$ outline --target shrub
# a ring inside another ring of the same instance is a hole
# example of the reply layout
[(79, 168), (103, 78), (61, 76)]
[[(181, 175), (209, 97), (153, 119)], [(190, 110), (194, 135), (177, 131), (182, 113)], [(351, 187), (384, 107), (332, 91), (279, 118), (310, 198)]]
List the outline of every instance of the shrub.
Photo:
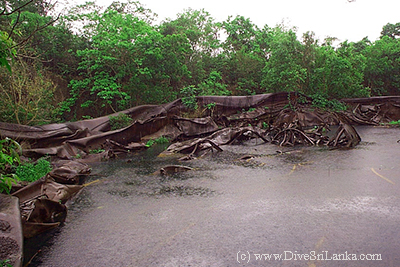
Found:
[(197, 110), (198, 106), (196, 96), (198, 95), (199, 91), (195, 86), (191, 85), (181, 89), (181, 94), (183, 95), (182, 100), (183, 105), (188, 108), (192, 110)]
[(400, 120), (396, 121), (391, 121), (387, 124), (394, 126), (400, 126)]
[(44, 158), (40, 158), (36, 163), (26, 163), (19, 165), (16, 169), (16, 174), (18, 178), (22, 181), (34, 182), (35, 181), (41, 178), (51, 171), (52, 169), (49, 161)]
[(330, 100), (325, 96), (323, 94), (317, 93), (311, 96), (313, 100), (312, 99), (312, 104), (313, 106), (318, 108), (331, 110), (336, 111), (343, 111), (347, 109), (347, 106), (343, 103), (335, 99)]
[(133, 119), (126, 114), (124, 113), (120, 113), (116, 116), (109, 116), (109, 121), (111, 128), (111, 130), (115, 130), (123, 128), (128, 126), (132, 124), (133, 120)]
[(8, 193), (10, 192), (12, 184), (15, 183), (18, 179), (14, 172), (16, 167), (20, 162), (20, 155), (22, 151), (21, 146), (14, 140), (8, 138), (4, 138), (6, 139), (0, 140), (0, 194), (4, 191)]
[(160, 137), (155, 139), (151, 139), (147, 141), (145, 145), (146, 147), (150, 147), (154, 145), (155, 144), (164, 144), (169, 143), (169, 139), (166, 137), (162, 136)]

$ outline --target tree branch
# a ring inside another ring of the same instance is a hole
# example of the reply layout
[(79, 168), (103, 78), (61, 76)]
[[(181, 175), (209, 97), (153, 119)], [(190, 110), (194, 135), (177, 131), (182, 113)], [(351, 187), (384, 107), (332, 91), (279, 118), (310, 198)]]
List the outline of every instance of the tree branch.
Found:
[(10, 12), (6, 13), (6, 6), (4, 9), (0, 14), (0, 16), (5, 15), (3, 16), (8, 16), (16, 12), (20, 12), (21, 8), (22, 9), (34, 1), (35, 0), (29, 0), (28, 2), (19, 7), (15, 9)]
[(16, 20), (9, 34), (8, 35), (7, 41), (8, 40), (11, 38), (11, 37), (14, 31), (16, 26), (17, 26), (18, 23), (20, 18), (21, 12), (18, 12), (18, 15)]
[(60, 15), (59, 14), (57, 18), (52, 20), (45, 24), (35, 29), (28, 37), (16, 44), (10, 47), (9, 49), (12, 49), (22, 45), (28, 41), (34, 34), (43, 29), (49, 26), (59, 19)]

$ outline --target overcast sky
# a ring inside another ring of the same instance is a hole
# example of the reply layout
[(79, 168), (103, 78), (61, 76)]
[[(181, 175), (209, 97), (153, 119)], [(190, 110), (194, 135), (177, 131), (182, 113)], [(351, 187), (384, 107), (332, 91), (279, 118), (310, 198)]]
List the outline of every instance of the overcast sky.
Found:
[[(186, 8), (199, 9), (206, 9), (216, 21), (222, 21), (227, 19), (229, 15), (235, 16), (240, 15), (250, 19), (254, 23), (261, 27), (266, 24), (272, 28), (283, 21), (288, 26), (294, 26), (298, 28), (299, 37), (303, 32), (310, 31), (314, 31), (317, 38), (322, 39), (328, 36), (332, 37), (336, 37), (343, 41), (347, 40), (356, 42), (367, 36), (372, 42), (379, 38), (382, 27), (388, 23), (395, 23), (400, 22), (400, 0), (358, 0), (350, 3), (346, 0), (248, 0), (244, 1), (230, 0), (199, 0), (195, 1), (191, 0), (140, 0), (139, 2), (159, 15), (159, 21), (169, 17), (174, 19), (178, 13), (182, 13)], [(113, 0), (102, 0), (96, 1), (99, 5), (108, 6)]]

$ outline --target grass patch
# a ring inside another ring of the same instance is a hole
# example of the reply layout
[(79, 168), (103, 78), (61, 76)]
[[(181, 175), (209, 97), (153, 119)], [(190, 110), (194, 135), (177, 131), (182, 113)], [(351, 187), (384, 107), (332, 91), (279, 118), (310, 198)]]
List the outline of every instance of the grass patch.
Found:
[(41, 178), (51, 171), (52, 169), (50, 163), (47, 159), (43, 158), (41, 158), (35, 163), (24, 163), (16, 167), (16, 174), (19, 179), (19, 180), (24, 181), (33, 182)]

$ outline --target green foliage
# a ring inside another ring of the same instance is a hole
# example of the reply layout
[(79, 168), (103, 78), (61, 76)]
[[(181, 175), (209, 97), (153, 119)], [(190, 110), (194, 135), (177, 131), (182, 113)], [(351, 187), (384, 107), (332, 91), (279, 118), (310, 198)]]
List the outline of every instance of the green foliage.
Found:
[(307, 69), (302, 64), (302, 58), (301, 43), (297, 40), (296, 33), (292, 30), (287, 31), (278, 27), (274, 29), (271, 45), (271, 57), (267, 62), (263, 70), (264, 76), (262, 83), (267, 92), (278, 92), (283, 91), (290, 92), (294, 91), (299, 92), (303, 92), (304, 90), (307, 74)]
[(0, 267), (14, 267), (12, 266), (14, 265), (10, 264), (10, 260), (8, 259), (4, 259), (6, 260), (0, 260)]
[(177, 19), (174, 20), (168, 19), (160, 26), (160, 32), (164, 35), (185, 35), (190, 43), (192, 50), (197, 54), (204, 54), (209, 55), (213, 53), (214, 49), (219, 47), (218, 33), (219, 29), (219, 25), (214, 20), (208, 12), (203, 9), (199, 10), (194, 10), (190, 8), (183, 13), (177, 15)]
[(364, 75), (364, 86), (371, 88), (371, 92), (375, 95), (387, 95), (385, 94), (395, 95), (400, 93), (400, 51), (400, 38), (394, 39), (384, 35), (380, 40), (376, 41), (373, 45), (366, 46), (362, 53), (367, 59)]
[(5, 193), (9, 194), (13, 184), (14, 184), (18, 181), (18, 177), (14, 174), (1, 174), (0, 172), (0, 193), (7, 192)]
[(209, 110), (213, 110), (215, 108), (216, 104), (217, 103), (211, 102), (213, 103), (206, 104), (205, 107)]
[(398, 121), (392, 121), (387, 124), (394, 126), (399, 126), (400, 128), (400, 120), (396, 120)]
[(197, 110), (198, 107), (197, 100), (196, 96), (198, 95), (200, 91), (199, 89), (192, 85), (186, 87), (181, 89), (181, 94), (183, 95), (182, 100), (183, 105), (192, 110)]
[(97, 154), (101, 153), (105, 151), (105, 149), (93, 149), (89, 151), (89, 154)]
[(14, 173), (16, 168), (20, 162), (20, 156), (22, 152), (21, 146), (14, 140), (8, 138), (4, 138), (6, 139), (0, 140), (0, 193), (4, 192), (9, 193), (12, 185), (14, 183), (19, 179)]
[(316, 49), (316, 60), (310, 80), (310, 85), (313, 90), (309, 90), (309, 94), (318, 93), (324, 94), (331, 98), (342, 99), (340, 98), (363, 97), (369, 96), (368, 88), (365, 88), (362, 83), (364, 78), (364, 71), (366, 62), (366, 58), (361, 54), (357, 52), (353, 43), (344, 42), (336, 51), (331, 46), (322, 46)]
[(143, 17), (147, 15), (147, 10), (144, 9), (135, 2), (131, 1), (125, 4), (118, 3), (116, 2), (102, 13), (97, 10), (95, 5), (89, 3), (84, 7), (90, 10), (92, 7), (93, 11), (86, 13), (70, 14), (69, 18), (78, 22), (88, 22), (83, 27), (83, 33), (91, 39), (91, 46), (75, 52), (81, 60), (78, 67), (81, 77), (70, 81), (71, 96), (64, 104), (62, 108), (67, 112), (79, 99), (81, 108), (87, 108), (96, 109), (96, 113), (100, 113), (110, 111), (115, 112), (129, 107), (131, 96), (124, 88), (124, 81), (128, 81), (140, 73), (140, 66), (143, 59), (137, 57), (135, 49), (142, 40), (147, 38), (153, 30)]
[(168, 138), (164, 136), (162, 136), (160, 137), (155, 139), (155, 143), (158, 144), (165, 144), (170, 142)]
[(130, 116), (124, 113), (120, 113), (116, 116), (109, 116), (109, 121), (111, 128), (111, 130), (115, 130), (123, 128), (128, 126), (132, 124), (133, 120)]
[(210, 112), (210, 116), (212, 117), (214, 116), (214, 112), (216, 105), (216, 103), (214, 102), (206, 104), (204, 106), (206, 109), (207, 110)]
[(226, 89), (227, 87), (228, 86), (221, 83), (222, 79), (221, 74), (215, 71), (212, 71), (209, 76), (205, 81), (198, 85), (200, 91), (200, 95), (209, 95), (207, 96), (216, 95), (230, 95), (231, 93), (230, 91)]
[(389, 23), (383, 27), (381, 34), (381, 38), (383, 38), (385, 36), (389, 37), (393, 39), (399, 38), (400, 36), (400, 23), (393, 24)]
[[(71, 8), (70, 12), (57, 19), (51, 16), (50, 4), (43, 2), (32, 3), (15, 13), (9, 13), (22, 4), (17, 1), (5, 2), (7, 15), (0, 14), (0, 88), (3, 100), (0, 104), (0, 120), (25, 124), (40, 124), (64, 120), (75, 120), (102, 116), (134, 106), (148, 103), (157, 104), (169, 102), (181, 96), (183, 104), (192, 110), (200, 111), (197, 105), (196, 96), (205, 95), (251, 95), (269, 92), (300, 92), (306, 95), (315, 95), (314, 104), (322, 108), (341, 109), (340, 105), (326, 100), (375, 95), (400, 94), (400, 44), (399, 23), (393, 24), (389, 23), (383, 27), (380, 40), (373, 43), (366, 38), (356, 43), (346, 41), (333, 47), (334, 37), (319, 41), (313, 32), (306, 32), (299, 41), (295, 28), (289, 28), (282, 25), (271, 28), (266, 25), (259, 27), (248, 18), (238, 15), (218, 23), (207, 11), (189, 9), (177, 15), (175, 19), (167, 19), (154, 26), (156, 15), (136, 1), (130, 0), (124, 3), (114, 2), (105, 9), (91, 2)], [(205, 108), (213, 112), (211, 105)]]
[(146, 147), (150, 147), (154, 145), (155, 144), (166, 144), (170, 142), (170, 141), (167, 137), (163, 136), (161, 136), (155, 139), (151, 139), (147, 141), (145, 145)]
[(226, 32), (227, 36), (224, 46), (225, 49), (230, 52), (239, 51), (243, 49), (246, 53), (251, 52), (263, 53), (268, 46), (264, 43), (263, 36), (265, 39), (266, 32), (269, 28), (267, 27), (261, 30), (248, 18), (239, 15), (234, 18), (233, 19), (231, 15), (226, 21), (223, 22), (223, 28)]
[(39, 158), (36, 163), (29, 163), (31, 162), (20, 164), (16, 169), (16, 174), (18, 178), (22, 181), (23, 181), (33, 182), (41, 178), (51, 171), (52, 169), (50, 163), (47, 159), (43, 158)]
[(2, 96), (2, 100), (0, 103), (0, 120), (6, 122), (28, 125), (35, 125), (47, 123), (54, 121), (55, 115), (55, 109), (53, 103), (53, 98), (56, 87), (49, 76), (51, 75), (44, 70), (38, 70), (36, 64), (32, 63), (27, 63), (19, 59), (14, 61), (12, 68), (12, 76), (6, 71), (0, 69), (0, 80), (5, 81), (0, 84), (0, 92)]
[(268, 123), (264, 122), (262, 122), (262, 129), (268, 129), (269, 127)]
[(324, 95), (320, 93), (317, 93), (311, 96), (313, 100), (312, 101), (312, 106), (326, 110), (341, 111), (343, 111), (347, 109), (347, 106), (343, 103), (335, 99), (329, 100), (326, 95)]
[(152, 139), (151, 139), (147, 141), (145, 145), (146, 147), (150, 147), (154, 145), (155, 143), (156, 142)]
[(271, 31), (267, 25), (262, 29), (259, 28), (248, 19), (241, 16), (236, 16), (235, 18), (229, 17), (228, 20), (222, 23), (223, 28), (227, 37), (225, 41), (222, 45), (224, 52), (219, 59), (224, 65), (221, 71), (226, 83), (233, 94), (239, 94), (252, 95), (258, 93), (264, 93), (265, 90), (262, 87), (263, 74), (262, 70), (267, 62), (270, 51)]
[(20, 157), (19, 157), (22, 152), (22, 149), (20, 145), (16, 141), (9, 138), (4, 138), (6, 139), (0, 140), (0, 171), (5, 171), (7, 167), (11, 167), (20, 163)]
[(256, 110), (256, 108), (254, 108), (250, 107), (248, 110), (242, 109), (242, 112), (251, 112)]
[(5, 66), (10, 73), (11, 73), (11, 68), (10, 61), (12, 58), (16, 53), (15, 47), (14, 49), (13, 47), (14, 43), (12, 39), (8, 37), (10, 37), (7, 32), (3, 31), (0, 30), (0, 67)]

